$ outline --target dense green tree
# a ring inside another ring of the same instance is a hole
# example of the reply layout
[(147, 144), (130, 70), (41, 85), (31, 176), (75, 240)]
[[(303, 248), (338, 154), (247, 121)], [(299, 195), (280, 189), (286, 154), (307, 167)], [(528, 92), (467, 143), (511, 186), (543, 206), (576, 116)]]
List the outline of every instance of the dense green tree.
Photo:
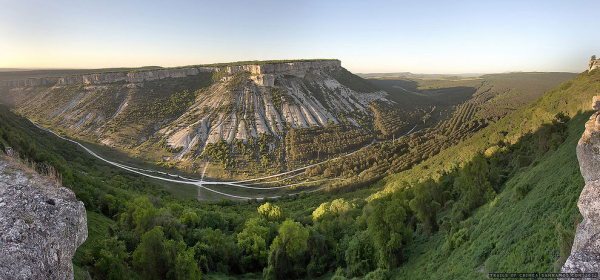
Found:
[(311, 278), (321, 275), (326, 272), (333, 256), (329, 249), (327, 237), (314, 227), (308, 228), (309, 235), (307, 241), (307, 253), (306, 253), (309, 257), (309, 263), (306, 268), (308, 277)]
[(154, 224), (154, 220), (158, 212), (156, 208), (152, 205), (147, 197), (137, 197), (133, 202), (129, 204), (128, 208), (128, 212), (122, 214), (121, 218), (121, 222), (128, 225), (132, 229), (134, 229), (138, 233), (142, 233), (147, 231), (152, 228)]
[(246, 258), (251, 265), (257, 267), (255, 268), (264, 267), (268, 257), (267, 252), (270, 233), (269, 227), (265, 225), (257, 218), (252, 218), (246, 221), (244, 230), (237, 235), (238, 246), (243, 250), (246, 255)]
[(267, 220), (276, 222), (280, 221), (284, 219), (284, 216), (280, 207), (267, 202), (259, 207), (258, 210), (259, 215)]
[(108, 217), (112, 217), (114, 215), (119, 211), (118, 206), (119, 208), (119, 204), (114, 196), (110, 194), (105, 194), (105, 195), (101, 197), (101, 199), (99, 203), (99, 210), (100, 212)]
[(289, 257), (293, 257), (302, 253), (306, 248), (306, 244), (308, 237), (308, 231), (299, 223), (288, 219), (282, 223), (278, 230), (278, 235), (273, 242), (273, 246), (278, 246), (282, 247)]
[(196, 229), (195, 234), (200, 237), (199, 242), (195, 245), (198, 251), (197, 254), (204, 255), (206, 259), (206, 265), (210, 271), (219, 271), (225, 273), (228, 268), (226, 267), (232, 257), (232, 254), (236, 253), (235, 244), (230, 244), (221, 230), (217, 229), (206, 228), (204, 229)]
[(264, 271), (264, 277), (268, 279), (281, 279), (298, 275), (292, 266), (297, 263), (304, 253), (306, 249), (309, 234), (307, 229), (303, 227), (300, 223), (287, 219), (281, 225), (278, 230), (278, 236), (276, 237), (271, 245), (268, 262), (268, 266)]
[(179, 279), (183, 280), (188, 279), (201, 279), (201, 271), (196, 260), (194, 259), (195, 252), (194, 248), (187, 248), (189, 249), (178, 251), (175, 259), (174, 272), (175, 279)]
[(423, 182), (419, 183), (412, 187), (412, 190), (414, 194), (414, 198), (410, 202), (410, 208), (416, 213), (419, 220), (421, 221), (424, 233), (429, 236), (437, 230), (437, 225), (436, 216), (441, 207), (439, 203), (432, 199), (430, 192), (430, 188), (431, 189), (435, 188), (436, 183), (430, 179)]
[(182, 241), (168, 240), (164, 242), (164, 249), (166, 254), (167, 268), (168, 270), (166, 276), (167, 279), (175, 279), (179, 280), (190, 279), (199, 279), (201, 274), (197, 264), (194, 258), (195, 252), (194, 248), (187, 248), (187, 245)]
[(274, 247), (273, 246), (269, 254), (268, 262), (268, 266), (264, 268), (263, 273), (263, 278), (267, 280), (285, 279), (292, 278), (298, 278), (290, 275), (294, 275), (293, 274), (291, 262), (284, 249), (280, 246)]
[(459, 176), (455, 179), (454, 185), (461, 193), (461, 195), (466, 207), (469, 212), (492, 199), (496, 194), (487, 178), (488, 173), (489, 171), (487, 159), (482, 155), (476, 155), (472, 161), (462, 164), (459, 172)]
[(372, 234), (368, 231), (364, 231), (358, 233), (353, 236), (345, 253), (345, 258), (347, 265), (347, 273), (349, 277), (362, 276), (376, 268), (378, 259), (377, 258), (378, 253), (373, 243)]
[(332, 202), (326, 202), (321, 204), (318, 208), (313, 211), (312, 215), (314, 221), (318, 221), (326, 219), (331, 219), (339, 216), (346, 213), (354, 208), (356, 205), (350, 202), (345, 201), (343, 198), (333, 200)]
[(168, 269), (167, 254), (164, 244), (164, 233), (162, 227), (158, 226), (147, 232), (142, 235), (140, 243), (132, 255), (133, 259), (132, 264), (137, 271), (148, 279), (158, 279), (165, 278)]
[(129, 257), (129, 253), (127, 253), (123, 241), (118, 241), (116, 237), (111, 237), (98, 242), (98, 244), (94, 249), (93, 257), (95, 261), (94, 266), (104, 279), (123, 279), (123, 277), (130, 274), (130, 272), (126, 261)]
[(200, 219), (196, 213), (188, 210), (183, 213), (180, 218), (182, 224), (183, 223), (185, 225), (190, 229), (192, 229), (196, 227), (200, 224)]
[(400, 200), (395, 199), (388, 202), (384, 201), (376, 202), (371, 213), (367, 219), (367, 226), (368, 230), (372, 236), (375, 245), (378, 251), (379, 258), (378, 267), (390, 269), (395, 267), (401, 259), (402, 248), (402, 244), (410, 240), (412, 236), (410, 229), (405, 226), (405, 222), (407, 215), (405, 208)]

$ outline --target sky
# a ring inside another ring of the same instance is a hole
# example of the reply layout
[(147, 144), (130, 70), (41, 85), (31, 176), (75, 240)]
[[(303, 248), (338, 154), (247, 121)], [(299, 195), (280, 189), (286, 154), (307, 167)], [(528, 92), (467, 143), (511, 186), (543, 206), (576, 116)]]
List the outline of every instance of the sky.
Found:
[(96, 1), (0, 0), (0, 68), (93, 68), (159, 66), (165, 67), (237, 61), (283, 59), (334, 58), (342, 60), (342, 66), (355, 73), (403, 72), (456, 74), (461, 73), (497, 73), (513, 71), (556, 71), (583, 72), (591, 55), (600, 53), (600, 19), (597, 15), (600, 8), (600, 0), (530, 1), (524, 0), (480, 1), (364, 1), (292, 0), (270, 1), (257, 0), (189, 1), (114, 1), (110, 0)]

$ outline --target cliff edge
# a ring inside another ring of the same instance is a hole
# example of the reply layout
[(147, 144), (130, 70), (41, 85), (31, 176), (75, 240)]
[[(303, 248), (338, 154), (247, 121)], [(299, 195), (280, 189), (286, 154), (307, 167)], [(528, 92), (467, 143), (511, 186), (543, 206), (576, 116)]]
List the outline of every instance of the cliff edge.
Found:
[(600, 59), (598, 59), (592, 58), (589, 63), (588, 67), (588, 71), (591, 71), (595, 69), (600, 67)]
[(571, 253), (561, 270), (564, 273), (595, 273), (600, 272), (600, 160), (600, 113), (600, 95), (593, 98), (592, 108), (596, 111), (585, 124), (586, 129), (578, 143), (576, 150), (581, 172), (586, 184), (580, 195), (578, 203), (578, 207), (584, 219), (577, 227)]
[(215, 72), (223, 70), (228, 73), (231, 74), (241, 71), (250, 71), (255, 82), (265, 86), (273, 86), (273, 74), (284, 74), (302, 77), (311, 69), (328, 69), (341, 67), (341, 61), (337, 60), (315, 60), (313, 61), (295, 61), (278, 63), (252, 64), (233, 66), (194, 66), (166, 69), (155, 69), (149, 70), (125, 72), (127, 71), (83, 74), (60, 77), (48, 77), (32, 78), (21, 80), (0, 81), (0, 87), (12, 88), (21, 87), (64, 85), (79, 84), (94, 85), (123, 82), (128, 83), (138, 83), (169, 78), (181, 78), (196, 75), (202, 72)]
[(82, 202), (78, 201), (72, 191), (60, 186), (55, 180), (37, 174), (26, 166), (14, 159), (6, 157), (0, 157), (0, 279), (73, 279), (73, 268), (71, 260), (76, 250), (85, 240), (88, 234), (86, 212)]

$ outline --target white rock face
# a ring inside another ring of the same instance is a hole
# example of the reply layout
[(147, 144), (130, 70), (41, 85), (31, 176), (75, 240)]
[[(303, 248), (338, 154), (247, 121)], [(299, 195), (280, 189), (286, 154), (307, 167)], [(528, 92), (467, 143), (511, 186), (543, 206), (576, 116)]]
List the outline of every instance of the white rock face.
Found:
[[(101, 142), (112, 147), (120, 145), (120, 139), (113, 139), (107, 131), (122, 124), (116, 123), (119, 115), (127, 116), (127, 111), (135, 109), (135, 101), (145, 98), (136, 95), (138, 88), (144, 88), (147, 81), (166, 78), (179, 78), (194, 79), (198, 73), (222, 70), (231, 74), (241, 71), (249, 71), (251, 76), (238, 87), (233, 89), (233, 75), (226, 76), (202, 92), (185, 112), (173, 119), (155, 120), (153, 127), (145, 128), (152, 134), (138, 135), (135, 139), (157, 135), (171, 148), (181, 148), (181, 152), (175, 157), (183, 161), (186, 157), (201, 154), (207, 144), (217, 143), (221, 138), (230, 143), (236, 139), (246, 141), (251, 137), (257, 138), (262, 134), (271, 134), (276, 141), (282, 141), (287, 129), (343, 123), (360, 126), (356, 120), (347, 116), (358, 111), (368, 115), (372, 114), (368, 107), (372, 101), (390, 102), (385, 91), (367, 92), (357, 92), (336, 80), (336, 71), (342, 71), (339, 60), (327, 60), (258, 65), (233, 66), (222, 68), (197, 67), (146, 71), (131, 73), (124, 72), (63, 77), (52, 87), (25, 86), (12, 88), (10, 92), (18, 110), (37, 119), (46, 119), (57, 127), (96, 137)], [(43, 104), (51, 104), (51, 114), (37, 116), (37, 111), (47, 111)], [(110, 84), (119, 81), (123, 84)]]
[(285, 74), (299, 77), (303, 77), (312, 69), (333, 69), (341, 67), (341, 62), (338, 60), (332, 60), (330, 61), (318, 61), (296, 62), (272, 64), (258, 65), (231, 66), (226, 68), (226, 71), (231, 74), (240, 71), (248, 71), (255, 75), (266, 74)]
[(71, 260), (77, 248), (84, 242), (88, 235), (86, 213), (83, 203), (77, 200), (73, 192), (37, 175), (26, 176), (26, 172), (19, 167), (9, 163), (4, 159), (0, 159), (0, 279), (73, 279), (73, 269)]
[[(251, 76), (251, 83), (247, 84), (242, 90), (228, 91), (223, 84), (215, 84), (202, 96), (198, 97), (197, 102), (177, 120), (194, 119), (203, 120), (208, 130), (208, 135), (201, 130), (191, 128), (198, 126), (198, 122), (186, 124), (180, 121), (176, 121), (166, 127), (165, 132), (169, 145), (173, 147), (181, 147), (187, 151), (191, 151), (191, 139), (199, 139), (193, 144), (202, 150), (207, 144), (211, 144), (223, 139), (231, 143), (235, 138), (244, 141), (251, 137), (256, 137), (262, 133), (269, 134), (279, 137), (281, 132), (285, 130), (285, 124), (292, 128), (315, 126), (322, 126), (332, 123), (336, 124), (342, 122), (336, 112), (353, 112), (358, 110), (368, 114), (367, 108), (372, 101), (377, 100), (390, 102), (386, 97), (388, 93), (382, 92), (362, 93), (356, 92), (341, 84), (325, 72), (314, 73), (317, 69), (304, 67), (296, 72), (304, 71), (304, 75), (312, 73), (314, 77), (310, 82), (300, 78), (285, 78), (284, 74), (257, 74), (265, 76), (271, 75), (276, 83), (279, 91), (285, 93), (278, 108), (273, 102), (273, 89), (254, 78), (260, 76)], [(256, 73), (262, 73), (273, 70), (257, 67), (240, 67), (231, 67), (231, 72), (240, 71), (250, 71)], [(326, 103), (322, 104), (308, 88), (306, 83), (310, 83), (310, 87), (318, 89), (325, 98)], [(217, 110), (228, 106), (231, 111)], [(348, 121), (358, 126), (357, 122), (353, 119)]]
[(250, 78), (258, 85), (265, 86), (274, 86), (275, 76), (272, 74), (260, 74), (256, 75), (252, 75)]

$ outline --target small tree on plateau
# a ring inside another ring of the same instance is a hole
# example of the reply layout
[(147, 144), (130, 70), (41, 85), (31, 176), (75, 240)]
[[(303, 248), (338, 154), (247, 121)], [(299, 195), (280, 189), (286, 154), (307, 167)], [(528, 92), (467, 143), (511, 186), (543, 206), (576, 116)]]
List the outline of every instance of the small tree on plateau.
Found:
[(591, 60), (596, 60), (596, 55), (592, 55), (591, 58)]

